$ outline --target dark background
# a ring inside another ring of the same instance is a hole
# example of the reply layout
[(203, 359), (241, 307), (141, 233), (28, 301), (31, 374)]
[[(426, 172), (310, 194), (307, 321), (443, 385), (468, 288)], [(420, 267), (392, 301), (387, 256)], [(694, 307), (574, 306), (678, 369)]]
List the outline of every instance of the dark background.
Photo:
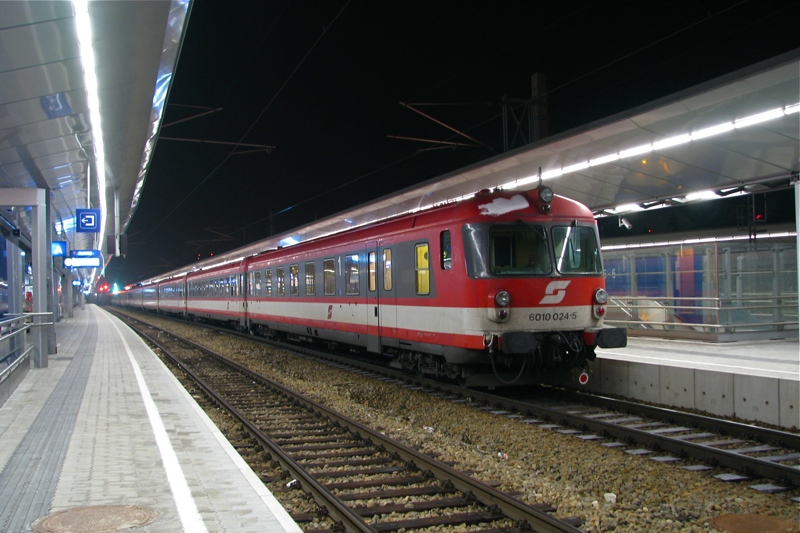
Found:
[[(503, 97), (525, 100), (531, 97), (531, 75), (542, 72), (547, 78), (550, 134), (561, 132), (636, 106), (800, 47), (800, 2), (741, 1), (647, 2), (597, 1), (390, 2), (360, 0), (237, 2), (198, 0), (193, 5), (161, 132), (138, 208), (129, 227), (127, 257), (112, 259), (106, 278), (123, 286), (287, 230), (499, 154), (504, 150), (500, 103)], [(670, 232), (714, 226), (736, 226), (735, 207), (751, 200), (744, 197), (632, 216), (635, 231)], [(443, 148), (439, 145), (388, 137), (392, 135), (444, 141), (470, 141), (399, 104), (408, 103), (480, 142), (478, 147)], [(794, 219), (792, 193), (787, 190), (768, 195), (770, 223)], [(617, 219), (600, 222), (602, 237), (616, 234)], [(188, 121), (205, 108), (222, 109)], [(266, 152), (247, 145), (275, 147)], [(233, 143), (205, 144), (188, 140)]]

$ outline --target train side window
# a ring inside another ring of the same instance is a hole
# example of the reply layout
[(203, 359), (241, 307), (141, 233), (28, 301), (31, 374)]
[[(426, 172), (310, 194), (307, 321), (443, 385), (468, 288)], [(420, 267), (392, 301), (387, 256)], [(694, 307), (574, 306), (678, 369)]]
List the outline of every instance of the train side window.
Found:
[(383, 287), (385, 291), (389, 291), (393, 289), (392, 268), (392, 250), (387, 248), (383, 250)]
[(415, 259), (416, 281), (416, 292), (420, 295), (426, 295), (430, 293), (430, 284), (429, 251), (429, 247), (427, 243), (423, 244), (417, 244), (415, 247)]
[(326, 295), (335, 295), (335, 262), (332, 258), (323, 260), (323, 271), (324, 293)]
[(262, 294), (261, 271), (256, 271), (252, 274), (254, 274), (254, 295), (258, 295), (260, 296)]
[(345, 275), (346, 295), (357, 295), (360, 291), (359, 266), (359, 259), (358, 254), (352, 254), (345, 256)]
[(448, 270), (452, 268), (452, 258), (451, 235), (449, 229), (441, 232), (440, 236), (441, 252), (441, 269)]
[(272, 270), (268, 268), (265, 272), (265, 296), (273, 296), (272, 274)]
[(276, 270), (276, 282), (277, 296), (285, 296), (285, 271), (283, 267), (278, 267)]
[(315, 266), (314, 262), (305, 262), (305, 295), (315, 295)]
[(294, 264), (290, 265), (289, 278), (290, 290), (290, 294), (294, 296), (299, 295), (299, 264)]
[(369, 252), (368, 257), (368, 290), (373, 293), (377, 288), (377, 277), (376, 252)]

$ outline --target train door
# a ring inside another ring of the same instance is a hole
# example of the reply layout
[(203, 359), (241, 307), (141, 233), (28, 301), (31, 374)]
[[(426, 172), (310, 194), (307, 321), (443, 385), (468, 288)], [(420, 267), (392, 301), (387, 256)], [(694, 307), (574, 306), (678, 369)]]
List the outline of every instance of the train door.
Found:
[(380, 334), (382, 342), (384, 346), (388, 344), (396, 346), (397, 338), (397, 314), (393, 259), (393, 248), (386, 247), (379, 250), (378, 265), (378, 291), (380, 295), (380, 304), (379, 308), (380, 322)]
[(367, 351), (375, 353), (381, 353), (381, 347), (380, 330), (381, 318), (379, 310), (380, 306), (380, 300), (378, 288), (378, 246), (376, 241), (371, 241), (366, 244), (367, 268), (367, 289), (366, 293), (367, 297)]

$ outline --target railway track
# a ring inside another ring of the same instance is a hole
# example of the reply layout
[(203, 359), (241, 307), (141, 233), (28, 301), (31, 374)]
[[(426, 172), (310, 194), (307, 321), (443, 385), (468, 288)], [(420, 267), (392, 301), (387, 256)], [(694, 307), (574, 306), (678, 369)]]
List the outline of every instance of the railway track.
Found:
[(289, 473), (289, 486), (303, 487), (337, 524), (334, 528), (346, 531), (393, 531), (467, 524), (472, 531), (503, 532), (527, 531), (546, 532), (578, 532), (581, 518), (558, 519), (548, 513), (556, 510), (545, 505), (528, 505), (441, 462), (390, 438), (246, 368), (238, 363), (169, 332), (125, 317), (131, 327), (156, 346), (214, 402), (234, 416), (274, 461)]
[[(513, 390), (504, 395), (474, 390), (465, 390), (457, 386), (410, 375), (364, 361), (320, 351), (304, 346), (280, 344), (284, 348), (339, 366), (370, 373), (376, 378), (423, 390), (454, 402), (467, 403), (500, 416), (520, 418), (526, 422), (587, 441), (598, 441), (604, 446), (625, 448), (629, 454), (648, 456), (655, 460), (691, 470), (700, 471), (713, 469), (720, 481), (749, 482), (755, 490), (770, 493), (795, 492), (795, 501), (800, 501), (800, 434), (612, 398), (548, 388), (523, 396)], [(260, 342), (273, 342), (225, 330), (213, 328), (220, 333)]]
[[(798, 491), (800, 484), (800, 434), (794, 433), (619, 399), (549, 388), (522, 397), (513, 391), (503, 395), (472, 390), (466, 392), (461, 388), (421, 378), (393, 373), (394, 379), (458, 402), (468, 401), (474, 406), (498, 415), (524, 419), (528, 423), (587, 441), (598, 441), (608, 447), (624, 447), (629, 454), (649, 456), (653, 459), (695, 471), (730, 469), (715, 476), (723, 481), (734, 482), (760, 481), (752, 486), (755, 490), (771, 493)], [(378, 375), (385, 376), (387, 371), (372, 369)], [(340, 363), (361, 367), (363, 363)], [(800, 495), (793, 500), (800, 502)]]

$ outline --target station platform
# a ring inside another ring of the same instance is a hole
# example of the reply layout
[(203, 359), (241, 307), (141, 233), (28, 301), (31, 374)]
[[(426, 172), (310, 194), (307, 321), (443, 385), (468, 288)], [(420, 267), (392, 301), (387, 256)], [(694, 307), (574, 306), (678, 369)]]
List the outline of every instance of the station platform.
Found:
[(791, 430), (800, 428), (800, 346), (797, 339), (747, 341), (720, 343), (629, 336), (627, 348), (597, 349), (597, 358), (590, 367), (589, 389), (600, 393), (651, 402), (656, 404), (700, 410), (717, 416), (735, 417), (744, 421), (761, 422)]
[(56, 325), (57, 354), (49, 356), (48, 368), (30, 369), (0, 409), (0, 532), (49, 531), (114, 531), (135, 527), (135, 531), (156, 533), (193, 532), (298, 532), (302, 531), (185, 390), (145, 343), (121, 322), (97, 306), (89, 305)]

